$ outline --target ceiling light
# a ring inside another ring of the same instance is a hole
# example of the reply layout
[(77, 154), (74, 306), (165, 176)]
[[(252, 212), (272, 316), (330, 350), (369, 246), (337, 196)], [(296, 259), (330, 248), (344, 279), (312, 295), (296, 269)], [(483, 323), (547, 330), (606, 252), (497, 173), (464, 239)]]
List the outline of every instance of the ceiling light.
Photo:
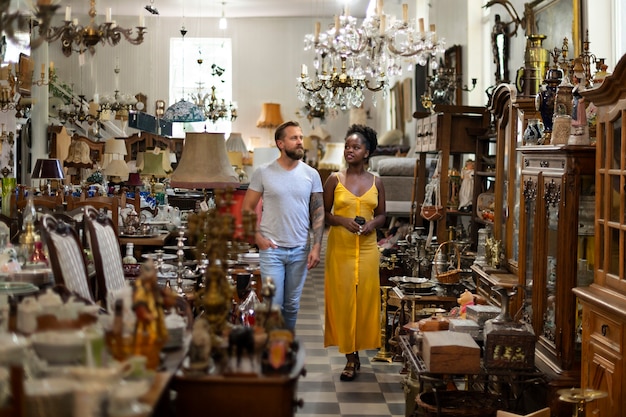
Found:
[(226, 30), (227, 28), (227, 20), (225, 16), (225, 9), (224, 11), (225, 6), (225, 2), (222, 2), (222, 15), (219, 21), (219, 29), (222, 30)]
[(151, 13), (151, 14), (155, 15), (159, 15), (159, 13), (158, 9), (153, 6), (153, 3), (155, 3), (151, 0), (150, 4), (145, 6), (145, 9)]

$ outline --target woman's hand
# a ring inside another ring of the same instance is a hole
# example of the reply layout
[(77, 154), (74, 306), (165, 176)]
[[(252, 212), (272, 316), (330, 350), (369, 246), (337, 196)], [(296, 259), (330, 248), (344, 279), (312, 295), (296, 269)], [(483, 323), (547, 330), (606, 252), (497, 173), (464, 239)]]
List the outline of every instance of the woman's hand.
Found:
[(368, 235), (372, 231), (370, 223), (366, 222), (365, 224), (361, 225), (354, 220), (356, 219), (351, 218), (347, 218), (343, 217), (342, 220), (342, 226), (347, 229), (351, 233), (359, 235)]

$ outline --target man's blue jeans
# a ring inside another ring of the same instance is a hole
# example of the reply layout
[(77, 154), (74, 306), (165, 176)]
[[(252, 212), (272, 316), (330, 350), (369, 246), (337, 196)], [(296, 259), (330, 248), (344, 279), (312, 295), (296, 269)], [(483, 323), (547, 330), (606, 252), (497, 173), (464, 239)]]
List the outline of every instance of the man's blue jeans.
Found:
[(275, 284), (276, 289), (273, 304), (281, 306), (281, 311), (287, 328), (293, 331), (295, 327), (300, 301), (302, 291), (307, 275), (307, 261), (309, 249), (307, 246), (293, 248), (279, 247), (260, 251), (260, 270), (262, 278), (271, 277)]

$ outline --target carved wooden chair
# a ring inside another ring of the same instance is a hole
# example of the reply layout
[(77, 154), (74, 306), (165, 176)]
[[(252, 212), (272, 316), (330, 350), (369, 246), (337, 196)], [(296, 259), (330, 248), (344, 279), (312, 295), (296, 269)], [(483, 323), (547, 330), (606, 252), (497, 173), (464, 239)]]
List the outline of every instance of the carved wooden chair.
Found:
[(107, 306), (107, 294), (120, 290), (125, 287), (125, 282), (122, 261), (122, 256), (116, 230), (111, 219), (101, 212), (90, 206), (83, 207), (84, 213), (84, 220), (89, 239), (89, 244), (92, 251), (96, 275), (96, 299), (102, 303), (101, 306)]
[(94, 302), (93, 292), (89, 280), (84, 252), (77, 233), (69, 224), (57, 219), (52, 214), (43, 214), (41, 221), (41, 231), (43, 240), (47, 246), (50, 255), (49, 260), (53, 273), (56, 284), (65, 286), (68, 290), (91, 302)]
[[(34, 195), (33, 200), (35, 207), (38, 211), (48, 212), (63, 211), (63, 198), (61, 194), (53, 196), (41, 195)], [(16, 201), (16, 207), (18, 212), (22, 211), (26, 205), (28, 200), (28, 192), (34, 192), (31, 190), (27, 190), (27, 187), (23, 186), (19, 186), (18, 189)]]

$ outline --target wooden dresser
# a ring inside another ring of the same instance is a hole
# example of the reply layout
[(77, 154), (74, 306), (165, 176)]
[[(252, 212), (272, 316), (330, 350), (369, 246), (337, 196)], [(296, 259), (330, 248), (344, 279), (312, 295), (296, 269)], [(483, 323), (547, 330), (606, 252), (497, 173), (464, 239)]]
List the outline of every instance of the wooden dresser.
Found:
[(617, 417), (622, 416), (626, 407), (626, 362), (624, 358), (626, 343), (626, 200), (626, 127), (626, 55), (616, 66), (613, 75), (607, 77), (600, 87), (584, 92), (583, 96), (597, 107), (596, 191), (595, 212), (595, 250), (594, 283), (588, 287), (573, 289), (582, 306), (582, 354), (581, 387), (607, 391), (608, 397), (592, 402), (587, 408), (587, 416)]

